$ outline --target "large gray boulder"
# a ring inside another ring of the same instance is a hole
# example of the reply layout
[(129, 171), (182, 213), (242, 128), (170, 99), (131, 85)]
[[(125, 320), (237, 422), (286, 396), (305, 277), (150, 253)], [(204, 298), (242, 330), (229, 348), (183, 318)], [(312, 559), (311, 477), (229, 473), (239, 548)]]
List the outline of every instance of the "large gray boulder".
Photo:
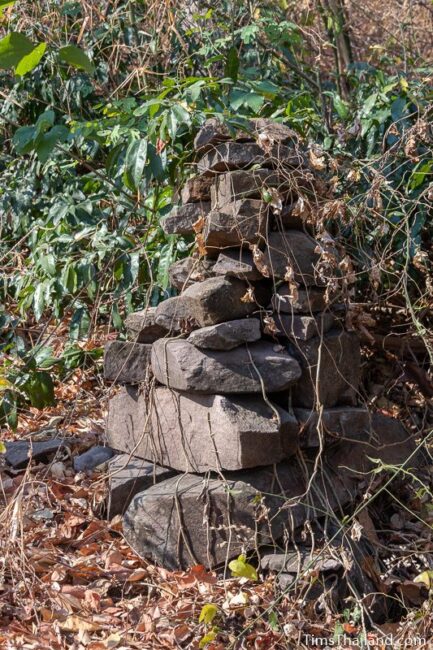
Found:
[(247, 319), (238, 319), (210, 326), (196, 330), (189, 335), (188, 342), (199, 348), (215, 350), (231, 350), (245, 343), (252, 343), (261, 339), (261, 331), (259, 319), (254, 318)]
[(222, 211), (212, 211), (208, 214), (202, 235), (204, 245), (208, 253), (214, 249), (219, 250), (223, 248), (245, 245), (251, 245), (264, 242), (267, 232), (269, 208), (265, 202), (253, 199), (244, 199), (225, 205)]
[(259, 396), (194, 395), (182, 393), (163, 387), (156, 387), (149, 396), (130, 387), (126, 387), (110, 400), (107, 427), (108, 442), (116, 449), (180, 471), (200, 472), (241, 469), (275, 463), (295, 453), (298, 447), (298, 424), (296, 419), (281, 408), (268, 404)]
[(155, 322), (156, 307), (148, 307), (145, 309), (131, 313), (126, 317), (125, 321), (128, 337), (134, 341), (140, 343), (145, 343), (149, 344), (162, 337), (167, 334), (167, 330), (163, 327)]
[(148, 378), (151, 349), (151, 345), (147, 344), (125, 341), (113, 341), (106, 344), (104, 351), (104, 380), (122, 383), (129, 383), (133, 384), (142, 382)]
[(322, 282), (315, 270), (319, 261), (319, 255), (315, 252), (317, 245), (314, 239), (305, 233), (295, 230), (284, 232), (274, 232), (269, 234), (267, 238), (267, 244), (258, 268), (267, 277), (273, 277), (277, 279), (288, 279), (291, 271), (293, 270), (295, 281), (307, 286), (314, 285), (320, 285)]
[(192, 305), (183, 295), (171, 297), (165, 300), (159, 304), (155, 312), (155, 323), (171, 335), (182, 332), (183, 333), (191, 331), (195, 327), (199, 326), (192, 313), (191, 309)]
[(172, 264), (169, 269), (169, 274), (170, 284), (179, 291), (182, 291), (196, 282), (201, 282), (213, 276), (213, 267), (216, 261), (203, 258), (199, 258), (187, 257)]
[(161, 226), (166, 234), (190, 235), (194, 234), (194, 224), (207, 215), (211, 211), (210, 202), (198, 202), (196, 203), (190, 203), (175, 208), (166, 216), (161, 221)]
[(356, 334), (339, 329), (332, 329), (322, 337), (315, 337), (306, 341), (297, 340), (288, 344), (289, 351), (299, 362), (302, 368), (302, 376), (293, 388), (291, 393), (294, 406), (310, 408), (320, 404), (326, 408), (338, 405), (356, 405), (361, 372), (360, 344)]
[(162, 339), (153, 343), (151, 360), (153, 372), (159, 382), (176, 390), (203, 393), (239, 394), (283, 391), (294, 384), (300, 378), (301, 370), (297, 361), (286, 351), (264, 341), (245, 346), (238, 347), (230, 351), (222, 351), (200, 350), (186, 340)]

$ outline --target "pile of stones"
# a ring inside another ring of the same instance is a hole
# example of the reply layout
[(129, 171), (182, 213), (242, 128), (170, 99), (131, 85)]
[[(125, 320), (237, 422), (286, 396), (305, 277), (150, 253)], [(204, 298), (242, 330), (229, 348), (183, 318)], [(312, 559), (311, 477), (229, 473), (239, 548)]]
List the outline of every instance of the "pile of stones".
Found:
[(108, 403), (107, 443), (119, 452), (110, 462), (110, 497), (107, 515), (123, 514), (125, 538), (141, 555), (168, 568), (183, 568), (199, 563), (213, 568), (249, 550), (284, 548), (307, 528), (323, 526), (330, 512), (342, 517), (345, 509), (367, 486), (373, 457), (392, 463), (405, 461), (413, 445), (399, 422), (360, 407), (361, 350), (356, 334), (343, 328), (336, 279), (342, 254), (330, 244), (315, 240), (299, 208), (301, 204), (318, 205), (327, 190), (312, 171), (295, 135), (287, 126), (266, 120), (254, 120), (244, 130), (233, 132), (215, 120), (207, 121), (196, 137), (197, 173), (180, 191), (180, 205), (162, 220), (165, 233), (195, 237), (194, 253), (171, 266), (170, 280), (178, 295), (127, 317), (128, 341), (113, 341), (106, 346), (104, 363), (105, 379), (119, 385)]

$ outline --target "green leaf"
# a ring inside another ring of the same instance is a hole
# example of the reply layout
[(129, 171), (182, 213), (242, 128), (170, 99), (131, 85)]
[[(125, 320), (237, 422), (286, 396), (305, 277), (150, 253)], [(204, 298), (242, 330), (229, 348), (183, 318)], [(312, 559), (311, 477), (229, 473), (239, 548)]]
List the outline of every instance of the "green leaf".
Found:
[(213, 629), (202, 637), (199, 642), (199, 649), (204, 648), (213, 641), (214, 641), (217, 635), (218, 631), (215, 627)]
[(70, 133), (65, 126), (60, 125), (56, 125), (47, 133), (42, 136), (37, 142), (35, 149), (38, 157), (41, 162), (46, 162), (50, 156), (50, 155), (57, 144), (65, 141)]
[(60, 48), (59, 53), (61, 60), (70, 65), (79, 69), (83, 69), (85, 71), (90, 74), (94, 72), (95, 68), (93, 64), (83, 50), (76, 46), (72, 45), (69, 45), (64, 47)]
[(4, 9), (11, 6), (15, 3), (16, 0), (0, 0), (0, 18), (1, 16), (2, 18)]
[(30, 54), (34, 48), (33, 43), (24, 35), (18, 32), (11, 32), (0, 41), (0, 68), (4, 69), (15, 68), (23, 57)]
[(41, 371), (33, 374), (28, 382), (25, 384), (24, 389), (28, 395), (32, 406), (41, 409), (46, 406), (53, 405), (55, 401), (54, 398), (54, 385), (51, 376), (46, 371)]
[(34, 69), (38, 65), (44, 54), (46, 49), (46, 43), (40, 43), (28, 54), (23, 57), (15, 68), (15, 72), (17, 76), (22, 76)]
[(241, 577), (256, 581), (258, 580), (258, 576), (255, 568), (251, 565), (246, 562), (246, 558), (244, 555), (240, 555), (237, 559), (230, 562), (228, 566), (232, 573), (233, 577)]
[(6, 447), (4, 443), (0, 441), (0, 453), (4, 454), (5, 452), (6, 454)]
[(141, 180), (143, 175), (147, 157), (147, 139), (142, 139), (140, 140), (134, 140), (128, 147), (125, 157), (124, 180), (129, 189), (134, 190), (138, 189)]
[(33, 308), (36, 321), (39, 321), (42, 315), (45, 305), (45, 283), (39, 283), (35, 291), (33, 299)]
[(236, 82), (238, 78), (239, 66), (240, 65), (238, 53), (236, 47), (231, 47), (228, 52), (224, 72), (224, 76), (232, 79)]
[(210, 624), (218, 613), (218, 609), (216, 605), (208, 603), (203, 606), (200, 613), (199, 618), (200, 623), (204, 622), (206, 624)]
[(33, 148), (33, 144), (35, 135), (35, 129), (32, 125), (18, 128), (14, 135), (12, 139), (13, 144), (18, 154), (26, 154), (30, 152)]

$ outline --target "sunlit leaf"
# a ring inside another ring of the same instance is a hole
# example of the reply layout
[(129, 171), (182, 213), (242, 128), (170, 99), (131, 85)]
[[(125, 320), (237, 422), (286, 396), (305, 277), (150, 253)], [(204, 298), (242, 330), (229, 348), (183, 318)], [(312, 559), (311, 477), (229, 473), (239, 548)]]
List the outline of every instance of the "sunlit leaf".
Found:
[(247, 563), (245, 555), (240, 555), (237, 559), (230, 562), (228, 566), (232, 573), (233, 577), (240, 577), (245, 578), (256, 581), (258, 580), (258, 576), (256, 570), (252, 565)]
[(40, 43), (28, 54), (23, 57), (19, 62), (15, 68), (15, 72), (18, 76), (22, 76), (34, 69), (38, 65), (44, 54), (46, 49), (46, 43)]
[(59, 53), (61, 60), (70, 65), (79, 69), (82, 69), (90, 74), (94, 72), (95, 68), (93, 64), (85, 53), (82, 49), (74, 45), (70, 45), (60, 48)]
[(204, 622), (206, 624), (211, 624), (215, 617), (218, 612), (218, 609), (216, 605), (209, 603), (203, 606), (200, 613), (199, 618), (200, 623)]
[(6, 69), (13, 68), (18, 65), (22, 58), (28, 55), (33, 51), (34, 47), (33, 43), (24, 35), (18, 32), (11, 32), (0, 41), (0, 68)]

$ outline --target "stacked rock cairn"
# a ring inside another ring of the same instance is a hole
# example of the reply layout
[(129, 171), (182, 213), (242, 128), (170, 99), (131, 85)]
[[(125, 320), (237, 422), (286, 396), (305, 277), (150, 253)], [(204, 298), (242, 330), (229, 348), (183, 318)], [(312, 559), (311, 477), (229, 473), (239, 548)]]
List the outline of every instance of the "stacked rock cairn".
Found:
[(111, 461), (108, 515), (123, 514), (125, 537), (140, 555), (173, 570), (199, 564), (211, 567), (222, 565), (242, 553), (272, 548), (287, 549), (300, 533), (326, 519), (330, 512), (341, 512), (365, 487), (359, 477), (368, 469), (369, 457), (379, 457), (391, 438), (393, 459), (407, 437), (396, 422), (358, 406), (361, 361), (358, 337), (343, 327), (336, 275), (343, 254), (328, 243), (315, 240), (313, 229), (302, 216), (306, 205), (319, 207), (327, 192), (323, 182), (316, 177), (291, 128), (263, 119), (250, 122), (246, 129), (233, 132), (213, 118), (205, 123), (194, 140), (197, 153), (196, 173), (181, 190), (181, 202), (162, 222), (165, 233), (196, 237), (193, 254), (171, 265), (170, 279), (179, 294), (126, 318), (129, 341), (113, 341), (105, 347), (104, 378), (119, 385), (110, 399), (106, 442), (120, 453)]

